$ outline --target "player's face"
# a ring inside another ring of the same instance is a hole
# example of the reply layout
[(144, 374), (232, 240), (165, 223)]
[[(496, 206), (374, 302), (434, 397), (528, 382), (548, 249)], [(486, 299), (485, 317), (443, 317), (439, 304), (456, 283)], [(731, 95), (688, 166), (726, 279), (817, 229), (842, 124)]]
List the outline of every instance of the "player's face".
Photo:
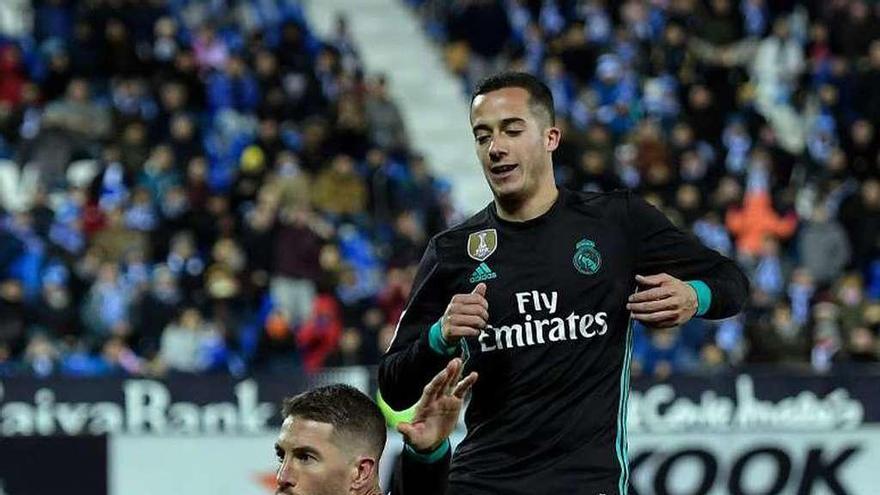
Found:
[(349, 458), (333, 441), (333, 425), (301, 418), (287, 417), (283, 423), (275, 448), (280, 464), (276, 472), (277, 495), (348, 495), (352, 474), (357, 471), (352, 465)]
[(559, 144), (559, 130), (550, 126), (546, 116), (535, 114), (529, 104), (530, 96), (525, 89), (514, 87), (489, 92), (474, 98), (471, 110), (471, 120), (477, 154), (490, 187), (497, 198), (522, 200), (534, 196), (542, 186), (553, 187), (551, 153)]

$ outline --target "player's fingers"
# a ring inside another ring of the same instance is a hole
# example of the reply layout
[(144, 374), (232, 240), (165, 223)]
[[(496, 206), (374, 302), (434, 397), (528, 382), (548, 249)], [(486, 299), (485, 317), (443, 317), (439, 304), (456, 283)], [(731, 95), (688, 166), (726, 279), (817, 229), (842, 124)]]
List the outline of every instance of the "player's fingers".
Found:
[(480, 316), (464, 314), (451, 314), (448, 320), (449, 323), (454, 326), (463, 326), (475, 328), (482, 328), (487, 324), (486, 319)]
[(454, 324), (459, 315), (475, 317), (482, 319), (482, 323), (476, 326), (481, 329), (488, 321), (489, 315), (487, 309), (480, 305), (451, 303), (444, 314), (442, 320), (442, 324), (446, 326)]
[(674, 293), (672, 289), (668, 287), (656, 287), (648, 290), (637, 292), (629, 296), (628, 300), (632, 303), (635, 302), (642, 302), (659, 300), (668, 298)]
[(666, 320), (677, 320), (678, 312), (673, 310), (665, 311), (642, 313), (633, 313), (632, 317), (637, 320), (649, 323), (662, 322)]
[(424, 387), (422, 397), (424, 398), (431, 399), (442, 393), (444, 385), (448, 377), (448, 369), (446, 367), (434, 376), (430, 382)]
[(445, 369), (446, 373), (446, 377), (443, 383), (442, 392), (444, 394), (448, 394), (455, 384), (458, 379), (461, 367), (461, 360), (458, 358), (453, 358), (447, 365)]
[(636, 282), (641, 286), (655, 286), (660, 284), (656, 281), (651, 276), (636, 275), (635, 278)]
[(653, 275), (636, 275), (637, 277), (641, 277), (649, 283), (660, 284), (667, 282), (675, 278), (671, 274), (665, 273), (656, 273)]
[(636, 282), (640, 285), (647, 285), (652, 286), (663, 285), (675, 279), (673, 276), (666, 273), (659, 273), (655, 275), (636, 275)]
[(473, 293), (469, 294), (460, 294), (453, 296), (451, 303), (453, 303), (457, 305), (474, 304), (482, 306), (488, 310), (488, 302), (484, 296), (480, 294)]
[(448, 389), (451, 385), (450, 382), (456, 378), (456, 370), (452, 361), (451, 360), (437, 377), (442, 377), (442, 378), (437, 386), (431, 390), (432, 394), (427, 398), (431, 401), (435, 401), (438, 400), (446, 394)]
[(462, 304), (455, 307), (455, 313), (469, 315), (478, 316), (484, 319), (484, 320), (488, 320), (488, 312), (484, 306), (477, 304)]
[(477, 372), (471, 372), (469, 375), (460, 381), (458, 383), (452, 393), (452, 395), (459, 399), (463, 398), (477, 380), (478, 376)]
[(625, 307), (629, 310), (636, 313), (645, 313), (666, 310), (676, 309), (680, 302), (677, 298), (671, 297), (666, 299), (662, 299), (657, 301), (651, 301), (636, 303), (628, 303)]

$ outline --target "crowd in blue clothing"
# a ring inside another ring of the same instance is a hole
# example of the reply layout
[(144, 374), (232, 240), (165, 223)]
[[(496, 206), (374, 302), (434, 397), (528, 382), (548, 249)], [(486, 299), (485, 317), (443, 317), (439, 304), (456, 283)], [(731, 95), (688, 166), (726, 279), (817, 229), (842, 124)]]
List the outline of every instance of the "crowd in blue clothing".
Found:
[(718, 0), (621, 1), (589, 0), (407, 0), (468, 90), (476, 80), (500, 69), (519, 69), (539, 75), (552, 91), (564, 140), (554, 156), (558, 182), (576, 190), (634, 189), (708, 246), (739, 261), (752, 280), (752, 297), (742, 316), (716, 324), (695, 320), (679, 329), (653, 331), (637, 325), (633, 359), (636, 372), (663, 377), (676, 372), (712, 372), (740, 364), (765, 363), (822, 371), (856, 362), (877, 362), (880, 357), (880, 143), (880, 3), (868, 1)]
[(448, 185), (432, 176), (424, 159), (410, 147), (403, 122), (383, 75), (366, 73), (342, 16), (327, 40), (313, 35), (298, 0), (192, 1), (188, 0), (44, 0), (4, 3), (0, 13), (0, 375), (76, 376), (288, 370), (373, 363), (388, 341), (427, 238), (454, 219)]
[[(325, 40), (313, 35), (298, 0), (11, 0), (0, 8), (0, 375), (95, 375), (318, 370), (327, 366), (373, 364), (387, 344), (408, 295), (417, 264), (429, 236), (460, 219), (450, 202), (449, 187), (413, 148), (384, 76), (365, 71), (343, 16)], [(697, 319), (678, 329), (636, 331), (634, 372), (661, 377), (677, 372), (712, 372), (743, 364), (767, 363), (821, 371), (880, 358), (880, 149), (876, 127), (880, 114), (880, 6), (866, 1), (704, 0), (409, 0), (467, 91), (480, 77), (505, 68), (538, 73), (553, 91), (564, 139), (554, 158), (560, 184), (576, 190), (634, 189), (709, 246), (739, 261), (752, 279), (752, 297), (742, 316), (714, 324)]]

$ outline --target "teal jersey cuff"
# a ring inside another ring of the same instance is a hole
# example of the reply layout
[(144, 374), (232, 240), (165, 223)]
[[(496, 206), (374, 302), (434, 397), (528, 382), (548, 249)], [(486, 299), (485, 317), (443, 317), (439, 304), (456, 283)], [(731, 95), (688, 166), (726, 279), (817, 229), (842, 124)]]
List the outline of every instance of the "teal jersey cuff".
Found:
[(450, 442), (448, 438), (437, 448), (433, 452), (423, 453), (416, 452), (409, 444), (405, 444), (404, 451), (407, 456), (417, 461), (428, 464), (435, 463), (444, 457), (450, 448)]
[(456, 351), (459, 346), (453, 345), (449, 345), (443, 337), (442, 332), (441, 323), (439, 320), (434, 324), (432, 325), (429, 331), (429, 345), (432, 350), (438, 354), (446, 356), (452, 356)]
[(696, 316), (702, 316), (707, 313), (711, 305), (712, 297), (711, 289), (709, 287), (706, 283), (700, 280), (694, 280), (685, 282), (694, 289), (697, 295), (698, 305)]

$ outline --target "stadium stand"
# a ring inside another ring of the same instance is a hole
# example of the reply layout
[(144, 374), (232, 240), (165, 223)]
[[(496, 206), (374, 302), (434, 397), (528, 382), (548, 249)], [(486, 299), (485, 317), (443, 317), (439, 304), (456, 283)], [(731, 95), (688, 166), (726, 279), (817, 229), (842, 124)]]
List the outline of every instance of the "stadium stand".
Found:
[[(391, 336), (428, 237), (460, 219), (445, 183), (409, 143), (399, 109), (386, 91), (394, 75), (370, 75), (342, 21), (332, 37), (315, 38), (297, 0), (202, 2), (183, 0), (42, 0), (4, 3), (0, 13), (0, 375), (85, 376), (302, 370), (316, 371), (328, 366), (374, 364)], [(643, 1), (408, 0), (445, 53), (448, 67), (462, 77), (463, 96), (478, 77), (504, 67), (539, 73), (552, 89), (565, 138), (555, 160), (561, 184), (581, 191), (632, 187), (711, 247), (735, 257), (749, 272), (755, 292), (743, 316), (716, 324), (695, 320), (680, 329), (650, 332), (640, 327), (635, 352), (637, 373), (662, 377), (678, 372), (712, 372), (743, 364), (769, 363), (821, 371), (855, 362), (880, 360), (880, 156), (876, 125), (880, 120), (880, 5), (858, 0), (827, 2), (697, 0)]]
[(48, 0), (4, 5), (0, 54), (0, 199), (2, 203), (0, 375), (160, 375), (167, 372), (244, 372), (255, 369), (319, 369), (328, 364), (367, 364), (375, 361), (402, 306), (426, 238), (454, 219), (446, 184), (432, 176), (425, 160), (410, 148), (397, 106), (387, 95), (384, 75), (367, 76), (343, 24), (331, 40), (314, 37), (298, 1), (238, 2), (155, 1), (143, 2)]

